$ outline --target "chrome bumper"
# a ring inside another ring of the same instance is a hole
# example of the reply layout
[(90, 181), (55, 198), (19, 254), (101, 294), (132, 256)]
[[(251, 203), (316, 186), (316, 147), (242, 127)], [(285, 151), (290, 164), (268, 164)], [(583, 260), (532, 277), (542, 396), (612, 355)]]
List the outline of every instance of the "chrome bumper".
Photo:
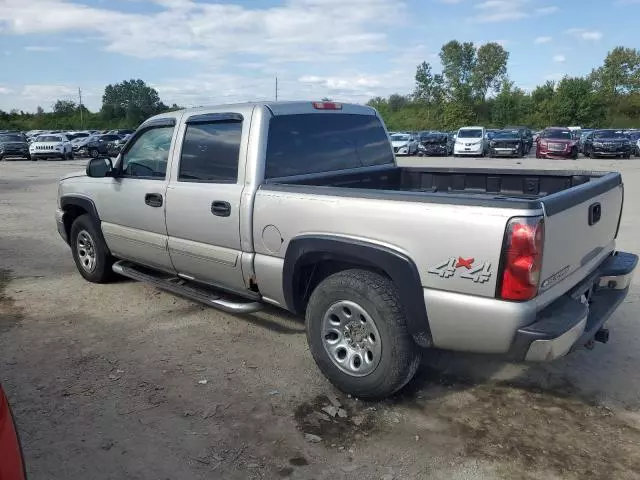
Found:
[(537, 314), (536, 322), (517, 331), (509, 354), (513, 359), (537, 362), (551, 361), (562, 356), (591, 342), (626, 296), (638, 261), (637, 255), (621, 252), (617, 252), (606, 259), (599, 268), (582, 283)]

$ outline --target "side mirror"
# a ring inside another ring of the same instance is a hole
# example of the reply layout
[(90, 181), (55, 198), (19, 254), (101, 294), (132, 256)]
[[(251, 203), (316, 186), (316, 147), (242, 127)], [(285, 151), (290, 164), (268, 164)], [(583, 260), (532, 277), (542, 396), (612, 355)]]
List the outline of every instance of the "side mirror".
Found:
[(86, 168), (86, 173), (88, 177), (101, 178), (110, 176), (113, 171), (113, 166), (110, 158), (104, 157), (100, 157), (98, 158), (94, 158), (89, 161)]

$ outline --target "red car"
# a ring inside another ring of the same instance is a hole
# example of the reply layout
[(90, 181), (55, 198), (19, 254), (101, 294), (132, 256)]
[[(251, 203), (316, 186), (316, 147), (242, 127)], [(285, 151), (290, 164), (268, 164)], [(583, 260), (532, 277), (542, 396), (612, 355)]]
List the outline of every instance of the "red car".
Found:
[(0, 480), (25, 480), (26, 476), (21, 447), (10, 407), (1, 386), (0, 387)]
[(574, 160), (578, 158), (578, 141), (573, 134), (568, 128), (554, 127), (545, 129), (536, 140), (536, 158), (570, 158)]

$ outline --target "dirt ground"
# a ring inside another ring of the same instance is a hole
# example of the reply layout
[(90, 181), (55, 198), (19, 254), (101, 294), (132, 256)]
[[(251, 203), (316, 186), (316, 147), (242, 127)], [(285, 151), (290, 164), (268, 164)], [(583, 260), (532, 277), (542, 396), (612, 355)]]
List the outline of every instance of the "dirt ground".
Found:
[[(53, 217), (58, 177), (69, 171), (83, 168), (85, 162), (0, 162), (0, 380), (12, 403), (22, 437), (30, 479), (273, 479), (492, 479), (640, 479), (640, 327), (637, 303), (640, 292), (637, 278), (628, 297), (610, 321), (611, 341), (548, 365), (507, 364), (496, 358), (428, 351), (416, 379), (396, 397), (380, 403), (368, 403), (349, 398), (332, 388), (318, 371), (308, 351), (302, 322), (275, 309), (249, 316), (228, 315), (128, 280), (106, 285), (87, 284), (77, 273), (67, 247), (58, 236)], [(618, 248), (640, 252), (640, 161), (561, 161), (517, 160), (527, 167), (621, 170), (625, 181), (625, 211)], [(515, 160), (463, 160), (443, 159), (406, 159), (407, 163), (519, 166)]]

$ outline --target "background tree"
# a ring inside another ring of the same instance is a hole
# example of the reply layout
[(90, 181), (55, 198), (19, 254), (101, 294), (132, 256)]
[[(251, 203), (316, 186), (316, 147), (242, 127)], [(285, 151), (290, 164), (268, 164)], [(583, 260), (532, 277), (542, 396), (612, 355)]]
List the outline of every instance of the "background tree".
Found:
[(137, 126), (148, 117), (167, 110), (167, 107), (161, 101), (158, 92), (140, 79), (136, 80), (132, 80), (134, 79), (111, 85), (107, 85), (102, 100), (102, 106), (101, 113), (106, 120), (111, 120), (118, 119), (121, 125), (132, 126)]
[(507, 76), (507, 65), (509, 54), (499, 43), (488, 43), (479, 47), (476, 54), (476, 59), (472, 71), (471, 81), (475, 95), (478, 100), (485, 101), (488, 93), (492, 90), (498, 92)]

